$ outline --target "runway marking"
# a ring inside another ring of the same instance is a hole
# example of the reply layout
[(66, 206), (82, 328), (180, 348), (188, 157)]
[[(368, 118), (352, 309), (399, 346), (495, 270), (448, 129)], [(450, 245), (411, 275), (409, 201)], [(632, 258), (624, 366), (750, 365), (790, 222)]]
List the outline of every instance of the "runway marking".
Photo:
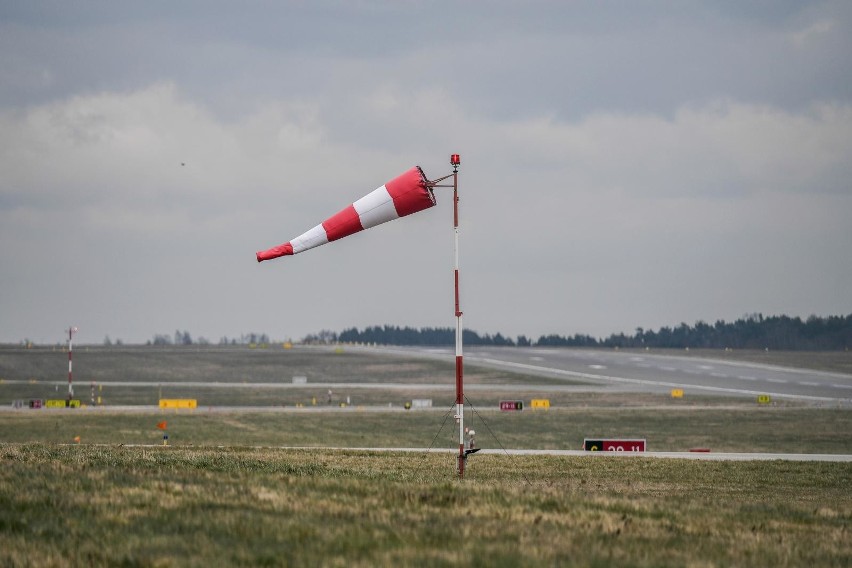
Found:
[(728, 375), (721, 373), (710, 373), (711, 376), (719, 378), (728, 378)]
[(801, 381), (803, 382), (799, 382), (798, 384), (806, 386), (819, 386), (819, 383), (815, 382), (809, 382)]
[(664, 366), (659, 368), (662, 370), (672, 372), (677, 370), (676, 368), (668, 366)]
[(765, 380), (768, 382), (783, 384), (787, 383), (789, 381), (782, 379), (766, 378)]
[(744, 376), (740, 375), (742, 376), (738, 376), (739, 379), (749, 381), (754, 381), (758, 380), (754, 377), (752, 376)]
[(593, 369), (605, 369), (607, 368), (603, 365), (595, 364), (590, 364), (589, 367)]
[(833, 387), (844, 389), (852, 389), (852, 385), (840, 384), (832, 384)]
[[(837, 398), (806, 395), (779, 393), (724, 387), (678, 383), (665, 381), (657, 381), (641, 379), (634, 379), (586, 373), (561, 369), (493, 359), (473, 357), (468, 357), (471, 362), (476, 361), (498, 366), (503, 366), (572, 377), (601, 381), (671, 388), (685, 388), (702, 390), (714, 392), (721, 392), (755, 396), (759, 395), (768, 394), (773, 397), (817, 401), (836, 401)], [(840, 388), (852, 388), (852, 386), (844, 385)]]

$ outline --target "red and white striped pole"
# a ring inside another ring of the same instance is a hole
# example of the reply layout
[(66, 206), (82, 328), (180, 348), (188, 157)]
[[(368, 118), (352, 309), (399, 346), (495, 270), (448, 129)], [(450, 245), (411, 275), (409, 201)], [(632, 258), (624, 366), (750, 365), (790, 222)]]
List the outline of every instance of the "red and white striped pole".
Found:
[(465, 463), (464, 416), (463, 360), (463, 335), (462, 312), (460, 308), (459, 277), (459, 225), (458, 202), (458, 168), (460, 164), (460, 154), (451, 154), (451, 163), (453, 170), (453, 200), (454, 222), (454, 276), (456, 331), (455, 338), (456, 400), (456, 416), (459, 426), (459, 439), (458, 476), (463, 479)]
[(72, 347), (73, 333), (77, 332), (77, 328), (72, 326), (68, 330), (68, 399), (66, 400), (71, 401), (73, 398), (72, 373)]

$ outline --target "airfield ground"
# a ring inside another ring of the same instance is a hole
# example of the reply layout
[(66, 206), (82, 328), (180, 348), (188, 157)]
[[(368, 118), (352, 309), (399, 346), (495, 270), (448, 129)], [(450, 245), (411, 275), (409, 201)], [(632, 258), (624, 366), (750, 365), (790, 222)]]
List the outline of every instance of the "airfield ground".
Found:
[(463, 482), (452, 480), (453, 457), (448, 454), (381, 454), (345, 451), (167, 447), (146, 448), (4, 444), (0, 448), (0, 562), (5, 566), (208, 566), (212, 565), (349, 566), (615, 566), (848, 566), (852, 560), (851, 464), (804, 462), (706, 462), (622, 458), (602, 459), (547, 457), (508, 459), (492, 454), (478, 459)]
[[(97, 392), (107, 404), (88, 408), (0, 411), (0, 565), (118, 565), (139, 566), (234, 565), (476, 565), (499, 566), (582, 565), (659, 565), (844, 566), (852, 565), (852, 463), (698, 462), (641, 458), (592, 459), (581, 457), (482, 455), (470, 459), (464, 482), (456, 479), (450, 453), (383, 453), (322, 449), (322, 447), (453, 447), (452, 393), (443, 387), (453, 381), (452, 364), (327, 350), (274, 349), (75, 349), (75, 369), (79, 369), (78, 396), (86, 402), (89, 383), (110, 384)], [(485, 369), (468, 368), (472, 399), (468, 420), (482, 447), (577, 449), (585, 436), (605, 435), (647, 438), (651, 450), (681, 451), (700, 446), (721, 451), (852, 453), (852, 411), (792, 402), (764, 406), (742, 398), (638, 394)], [(0, 349), (0, 401), (61, 396), (66, 363), (60, 350)], [(500, 412), (494, 409), (499, 398), (542, 396), (542, 390), (523, 391), (524, 385), (554, 386), (550, 411)], [(199, 398), (196, 411), (160, 411), (152, 407), (161, 396)], [(402, 403), (414, 396), (434, 399), (434, 409), (403, 411)], [(326, 405), (326, 389), (311, 385), (326, 382), (341, 386), (331, 406)], [(137, 405), (133, 413), (110, 410), (116, 404)], [(307, 376), (307, 386), (294, 388), (292, 376)], [(345, 384), (375, 383), (347, 394)], [(169, 446), (162, 446), (162, 421), (167, 422)], [(217, 408), (217, 404), (243, 406), (238, 412)], [(316, 446), (309, 450), (285, 450), (279, 446)], [(417, 386), (425, 382), (440, 385), (430, 391)], [(355, 401), (344, 409), (338, 405), (348, 396)]]

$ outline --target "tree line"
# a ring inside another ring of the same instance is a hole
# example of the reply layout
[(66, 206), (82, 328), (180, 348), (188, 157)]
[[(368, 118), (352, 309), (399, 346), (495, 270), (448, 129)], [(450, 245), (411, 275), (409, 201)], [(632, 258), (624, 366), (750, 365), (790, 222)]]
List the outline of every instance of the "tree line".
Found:
[[(500, 334), (481, 334), (469, 329), (463, 330), (463, 340), (466, 345), (489, 346), (534, 346), (636, 348), (676, 348), (802, 350), (847, 350), (852, 344), (852, 315), (823, 317), (811, 316), (805, 319), (783, 315), (765, 317), (761, 314), (752, 314), (730, 323), (719, 319), (712, 325), (700, 320), (691, 326), (685, 323), (675, 327), (664, 326), (655, 331), (637, 328), (633, 334), (617, 333), (605, 338), (597, 338), (584, 334), (562, 336), (557, 334), (543, 335), (533, 341), (522, 334), (514, 338)], [(326, 330), (302, 338), (303, 343), (372, 343), (390, 345), (439, 346), (455, 344), (455, 328), (416, 328), (385, 325), (365, 327), (362, 331), (354, 327), (338, 333)]]
[[(210, 345), (211, 341), (203, 337), (193, 338), (191, 334), (187, 331), (176, 330), (173, 336), (165, 334), (155, 334), (153, 338), (147, 341), (146, 345), (162, 346), (169, 345)], [(239, 338), (228, 338), (226, 335), (220, 338), (218, 345), (266, 344), (270, 343), (269, 335), (262, 333), (252, 332), (247, 334), (241, 334)], [(108, 335), (103, 343), (106, 345), (112, 345)], [(119, 339), (117, 345), (121, 344)]]
[[(520, 335), (513, 338), (499, 333), (485, 335), (469, 329), (463, 329), (463, 340), (466, 345), (477, 346), (645, 348), (674, 348), (802, 350), (848, 350), (852, 345), (852, 315), (820, 317), (813, 315), (805, 319), (783, 315), (765, 317), (761, 314), (751, 314), (731, 322), (719, 320), (712, 324), (700, 320), (691, 326), (685, 323), (673, 327), (665, 326), (655, 330), (636, 329), (632, 334), (616, 333), (604, 338), (596, 338), (587, 334), (577, 334), (566, 336), (555, 334), (541, 335), (537, 340)], [(338, 332), (326, 330), (303, 337), (302, 343), (371, 343), (388, 345), (445, 346), (455, 344), (455, 330), (451, 327), (427, 327), (419, 328), (384, 325), (359, 329), (354, 327)], [(213, 343), (203, 337), (193, 338), (188, 331), (176, 330), (173, 335), (157, 334), (147, 345), (208, 345)], [(221, 337), (218, 345), (267, 344), (271, 342), (268, 334), (252, 332), (232, 338)], [(108, 336), (103, 343), (113, 345)], [(116, 340), (114, 345), (122, 345), (121, 340)]]

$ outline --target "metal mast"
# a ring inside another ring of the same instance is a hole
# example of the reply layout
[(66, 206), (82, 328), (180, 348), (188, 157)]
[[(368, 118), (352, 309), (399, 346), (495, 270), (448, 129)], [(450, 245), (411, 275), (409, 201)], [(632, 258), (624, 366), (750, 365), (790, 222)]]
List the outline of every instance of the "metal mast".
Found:
[(456, 321), (455, 342), (456, 411), (455, 418), (459, 427), (458, 437), (459, 451), (457, 461), (457, 472), (459, 477), (463, 478), (467, 454), (472, 452), (465, 450), (463, 365), (463, 333), (462, 312), (460, 306), (459, 277), (459, 250), (458, 169), (460, 165), (460, 154), (451, 154), (451, 162), (453, 173), (428, 183), (429, 188), (444, 187), (451, 187), (447, 185), (440, 185), (440, 182), (445, 180), (452, 176), (453, 180), (454, 255), (454, 304)]
[(455, 340), (456, 407), (456, 417), (459, 427), (459, 437), (458, 476), (463, 479), (466, 458), (465, 451), (464, 428), (464, 398), (463, 375), (463, 335), (462, 312), (460, 308), (459, 277), (459, 232), (458, 193), (458, 168), (460, 164), (460, 154), (454, 154), (450, 156), (453, 169), (453, 200), (454, 222), (454, 288), (456, 327)]

